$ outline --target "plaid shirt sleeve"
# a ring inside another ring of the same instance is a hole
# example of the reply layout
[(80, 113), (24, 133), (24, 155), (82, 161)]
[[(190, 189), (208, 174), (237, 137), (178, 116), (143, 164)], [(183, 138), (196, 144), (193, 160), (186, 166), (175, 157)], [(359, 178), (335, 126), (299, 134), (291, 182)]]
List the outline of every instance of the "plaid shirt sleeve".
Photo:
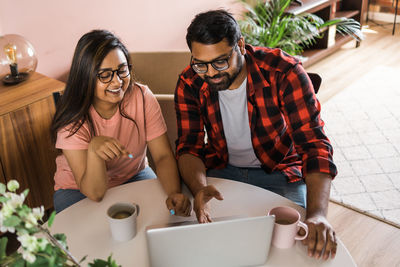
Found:
[(330, 174), (332, 178), (336, 176), (337, 172), (335, 164), (333, 162), (333, 149), (328, 139), (323, 130), (324, 123), (320, 116), (321, 105), (316, 97), (311, 81), (301, 64), (295, 64), (293, 68), (280, 77), (280, 102), (288, 128), (289, 134), (291, 135), (297, 153), (301, 156), (303, 164), (303, 177), (307, 177), (307, 173), (318, 172)]
[(199, 92), (194, 85), (194, 80), (185, 77), (182, 73), (178, 80), (175, 92), (175, 105), (177, 121), (178, 138), (176, 142), (176, 154), (177, 160), (181, 155), (189, 153), (204, 160), (204, 138), (205, 136), (203, 119), (201, 118), (200, 101), (198, 97)]

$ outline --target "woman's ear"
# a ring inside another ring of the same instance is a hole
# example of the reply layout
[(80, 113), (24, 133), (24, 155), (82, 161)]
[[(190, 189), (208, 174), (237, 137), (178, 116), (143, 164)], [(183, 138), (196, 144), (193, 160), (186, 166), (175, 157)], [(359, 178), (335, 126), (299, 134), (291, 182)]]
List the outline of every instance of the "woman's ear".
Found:
[(238, 46), (242, 55), (245, 55), (246, 53), (245, 44), (244, 37), (240, 37), (240, 39), (238, 41)]

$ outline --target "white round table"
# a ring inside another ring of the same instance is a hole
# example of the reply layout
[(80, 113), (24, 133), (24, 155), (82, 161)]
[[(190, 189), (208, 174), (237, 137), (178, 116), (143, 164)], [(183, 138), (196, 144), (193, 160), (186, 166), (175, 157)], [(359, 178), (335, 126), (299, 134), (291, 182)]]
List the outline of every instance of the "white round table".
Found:
[[(57, 215), (51, 228), (51, 233), (65, 233), (67, 237), (67, 243), (72, 254), (78, 261), (86, 255), (88, 256), (85, 262), (89, 262), (96, 258), (106, 259), (111, 254), (118, 264), (124, 267), (134, 266), (139, 267), (149, 267), (149, 263), (145, 232), (147, 226), (183, 221), (193, 221), (197, 218), (192, 210), (192, 217), (171, 216), (165, 205), (166, 195), (157, 179), (130, 183), (109, 189), (101, 202), (94, 202), (88, 199), (84, 199), (61, 212)], [(244, 216), (259, 216), (266, 215), (268, 210), (274, 207), (284, 205), (294, 207), (304, 216), (305, 210), (289, 200), (267, 190), (247, 184), (219, 178), (207, 178), (209, 184), (213, 184), (224, 196), (224, 201), (211, 200), (211, 213), (214, 218), (239, 215)], [(295, 246), (289, 249), (279, 249), (272, 246), (267, 261), (263, 266), (327, 266), (335, 266), (339, 267), (356, 266), (351, 256), (341, 241), (339, 239), (336, 258), (328, 261), (317, 260), (307, 256), (307, 248), (298, 241)], [(117, 242), (112, 239), (106, 215), (107, 208), (116, 202), (136, 202), (140, 207), (140, 213), (137, 223), (137, 236), (131, 240), (126, 242)], [(185, 186), (184, 191), (188, 196), (192, 196)]]

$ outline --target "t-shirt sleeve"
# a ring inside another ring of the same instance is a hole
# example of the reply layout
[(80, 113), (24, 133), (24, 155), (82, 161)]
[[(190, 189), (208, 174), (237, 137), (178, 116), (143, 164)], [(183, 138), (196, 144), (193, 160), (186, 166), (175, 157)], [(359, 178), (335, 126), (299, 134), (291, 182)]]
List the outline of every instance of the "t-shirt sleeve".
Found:
[(76, 150), (88, 149), (88, 146), (90, 142), (90, 135), (88, 129), (87, 129), (84, 124), (76, 133), (70, 136), (70, 126), (67, 126), (62, 129), (58, 131), (57, 136), (56, 147), (57, 149)]
[(161, 110), (160, 106), (156, 98), (151, 91), (147, 86), (143, 86), (144, 91), (145, 107), (145, 113), (146, 135), (146, 141), (150, 141), (166, 133), (167, 129)]

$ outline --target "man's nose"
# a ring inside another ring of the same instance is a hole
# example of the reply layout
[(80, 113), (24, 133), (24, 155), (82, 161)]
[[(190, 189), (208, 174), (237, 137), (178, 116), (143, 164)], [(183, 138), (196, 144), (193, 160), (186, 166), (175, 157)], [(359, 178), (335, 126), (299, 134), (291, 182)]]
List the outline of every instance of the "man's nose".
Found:
[(216, 75), (217, 74), (219, 74), (219, 71), (218, 70), (214, 70), (216, 69), (210, 64), (212, 63), (208, 63), (207, 66), (207, 72), (205, 74), (210, 77), (212, 77)]

